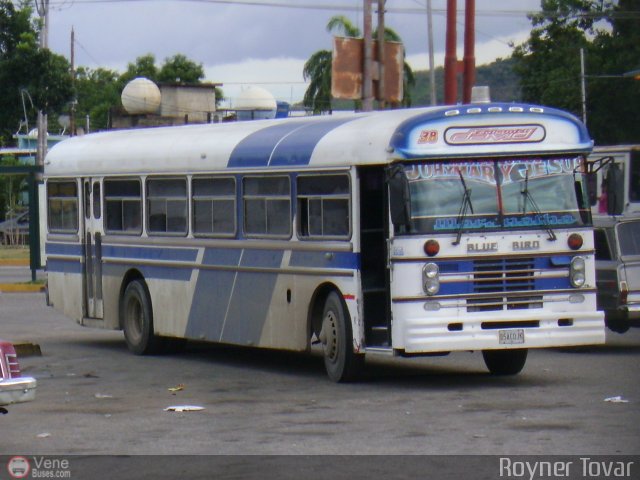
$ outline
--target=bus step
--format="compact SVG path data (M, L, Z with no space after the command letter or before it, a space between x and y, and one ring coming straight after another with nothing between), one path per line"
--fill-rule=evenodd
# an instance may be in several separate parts
M385 326L372 326L371 328L372 332L388 332L388 326L384 325Z
M364 287L362 291L364 292L362 293L366 295L370 294L374 294L385 293L387 289L383 286L378 287L374 286L370 287Z
M389 355L393 355L393 350L391 347L387 346L367 346L365 349L365 353L369 354L370 353Z

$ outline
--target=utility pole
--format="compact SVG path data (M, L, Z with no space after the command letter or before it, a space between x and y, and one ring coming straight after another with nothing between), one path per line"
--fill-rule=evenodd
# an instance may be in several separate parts
M73 87L75 93L75 82L76 78L75 65L75 34L74 29L72 26L71 35L71 48L70 57L71 79ZM76 117L75 119L76 100L75 96L71 103L70 108L69 128L70 132L69 131L70 136L75 136L76 132Z
M385 97L386 92L385 91L385 22L384 18L385 12L385 6L386 0L378 0L378 23L377 30L378 52L378 88L377 97L379 101L379 108L384 109L386 104Z
M456 0L447 0L446 28L445 63L445 96L444 103L447 105L453 105L457 103L457 64L456 46L457 34L456 27L457 5Z
M428 35L429 66L430 86L430 91L431 105L435 106L437 102L436 97L436 81L435 77L434 56L433 35L432 12L432 4L431 0L427 0L427 13Z
M364 52L363 79L362 102L362 110L366 112L373 110L372 60L372 52L373 48L372 33L371 0L364 0L363 9L364 18L363 21L363 34Z
M475 0L466 0L465 5L465 23L464 46L464 55L463 59L464 69L463 94L463 103L469 103L471 100L471 95L472 89L475 83Z
M41 265L40 245L39 238L40 234L39 229L39 192L38 184L42 184L42 173L44 166L44 161L47 150L47 141L48 121L46 113L41 110L38 111L37 126L38 136L37 140L36 161L36 172L29 178L29 209L30 215L29 238L30 264L32 281L36 281L36 271ZM35 0L36 10L40 17L41 27L39 42L39 46L41 50L48 49L49 7L49 0Z
M44 158L47 152L47 138L48 122L47 115L42 110L38 110L38 126L37 124L38 133L36 159L37 166L44 166ZM41 23L41 29L39 41L40 49L48 49L49 6L49 0L36 0L35 3L37 12L40 17Z
M580 55L581 77L581 92L582 114L582 120L586 127L587 122L586 101L586 81L585 68L584 53L584 49L580 47Z

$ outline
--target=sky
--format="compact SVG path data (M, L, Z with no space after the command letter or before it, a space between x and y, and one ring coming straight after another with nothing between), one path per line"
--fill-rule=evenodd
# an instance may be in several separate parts
M156 65L161 65L166 58L179 53L204 66L207 82L222 83L227 106L233 107L234 100L248 85L258 85L270 91L276 99L295 103L301 99L307 86L302 77L303 64L315 51L332 48L332 35L326 31L327 20L335 15L344 15L362 30L362 0L49 0L49 48L69 59L71 28L75 31L75 65L91 68L110 68L122 73L137 57L151 53L156 57ZM520 44L528 38L531 25L526 13L539 10L540 0L476 0L476 65L482 65L511 55L510 43ZM387 0L385 23L403 38L408 63L415 71L428 69L428 37L426 0ZM434 49L436 66L444 64L446 0L432 0ZM463 59L464 0L458 0L458 58Z

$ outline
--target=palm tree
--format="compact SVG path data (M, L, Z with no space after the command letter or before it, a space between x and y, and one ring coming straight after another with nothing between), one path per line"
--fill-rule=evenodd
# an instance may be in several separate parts
M331 101L331 72L332 52L327 50L321 50L314 53L305 64L303 70L303 78L311 81L306 91L303 100L303 105L311 109L314 114L320 114L323 112L332 112Z
M349 37L357 38L361 36L361 33L358 27L353 24L348 18L342 15L337 15L330 18L329 22L327 23L326 30L330 33L338 33L344 36Z
M310 84L304 95L303 103L305 107L311 108L314 114L325 112L331 112L331 72L332 52L324 49L313 54L304 66L303 75L304 80L310 80ZM330 18L326 27L328 32L356 38L361 37L361 31L349 19L341 15L337 15ZM410 66L405 61L403 66L404 74L404 95L402 106L407 107L411 105L410 92L409 87L415 85L415 77ZM390 41L401 42L400 36L393 30L385 27L385 40ZM356 108L360 108L361 102L355 101ZM373 31L373 38L377 38L377 32Z

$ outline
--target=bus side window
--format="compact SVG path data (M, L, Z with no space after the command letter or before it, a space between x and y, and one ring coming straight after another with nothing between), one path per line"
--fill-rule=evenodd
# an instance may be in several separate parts
M193 229L194 235L199 236L233 237L236 233L236 183L234 177L216 177L212 178L192 178L192 203Z
M105 229L107 233L118 233L135 234L140 235L142 232L142 224L141 220L142 208L141 183L138 179L128 179L106 180L104 182L105 222Z
M348 174L336 174L334 175L300 175L297 180L298 234L301 239L322 237L337 238L350 238L350 184Z
M76 180L69 180L67 181L48 181L47 186L48 228L51 233L77 233L79 222L78 213L78 190Z
M267 176L265 177L244 177L243 182L244 233L248 236L260 236L286 238L291 237L291 200L289 176Z
M149 179L147 182L147 197L148 229L149 233L161 234L159 233L181 234L186 235L187 231L187 191L185 179Z

